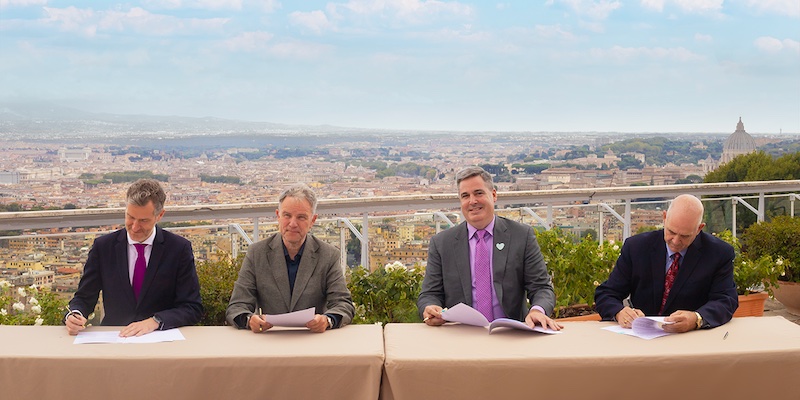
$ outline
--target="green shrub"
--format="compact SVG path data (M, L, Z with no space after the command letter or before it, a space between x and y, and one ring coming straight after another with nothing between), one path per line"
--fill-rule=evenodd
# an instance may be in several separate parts
M372 272L362 268L351 269L348 274L348 287L351 293L356 310L353 323L360 324L401 322L421 322L418 316L416 302L420 292L425 270L420 267L408 268L398 262L394 262Z
M562 308L579 305L586 305L593 308L595 287L607 279L620 253L620 246L612 242L606 242L599 244L589 236L578 241L574 236L556 227L550 230L537 232L537 239L548 267L553 279L553 285L556 296L556 314L558 318Z
M60 325L67 308L68 301L45 287L39 288L35 286L24 287L15 287L4 280L0 280L0 325Z
M764 256L770 256L777 259L784 259L784 275L780 276L778 280L793 282L800 282L800 219L787 216L778 216L767 222L761 222L750 226L742 235L742 250L750 259L758 259Z
M746 295L752 292L766 291L772 296L772 289L777 286L778 277L783 273L785 264L786 264L782 258L773 259L772 255L763 255L755 259L751 259L746 255L742 253L740 241L734 236L729 229L715 235L733 246L736 254L734 261L734 279L738 294L742 295Z
M204 313L198 325L207 326L219 326L226 325L226 311L232 291L244 258L244 253L235 259L226 253L217 253L218 261L202 261L197 263L196 267L199 279L201 296L204 309Z

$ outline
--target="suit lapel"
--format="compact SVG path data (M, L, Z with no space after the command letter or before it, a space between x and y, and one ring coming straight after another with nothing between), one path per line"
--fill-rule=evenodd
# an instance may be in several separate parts
M465 304L472 306L472 280L470 264L470 251L467 224L464 222L456 228L458 231L455 236L454 250L455 254L455 266L458 272L464 295Z
M493 254L492 263L493 277L492 281L499 303L503 305L503 297L502 284L507 268L508 251L506 248L511 238L508 231L508 227L505 220L499 217L495 219L492 250ZM498 248L498 244L502 244L502 249ZM512 315L505 309L506 315Z
M164 232L160 227L156 226L156 234L153 243L150 256L146 266L145 275L137 302L137 307L146 296L149 289L158 272L158 269L165 250L164 241L165 243Z
M294 310L297 303L301 297L307 285L317 266L318 250L318 244L314 238L310 235L307 234L302 257L299 265L291 298L291 305L290 310ZM287 281L288 279L288 271L287 273Z
M666 256L667 252L666 248L666 244L663 238L663 231L659 231L662 235L656 235L654 241L653 239L650 263L653 293L653 303L657 312L660 307L663 296L666 273Z
M127 232L125 229L120 229L118 233L117 239L115 243L115 261L114 268L115 268L121 283L120 288L123 288L122 292L126 299L134 309L136 305L136 299L134 295L129 273L128 249Z
M283 249L281 234L275 234L270 245L270 251L268 255L269 265L270 270L279 292L281 300L283 301L287 309L291 310L291 296L289 292L289 283L288 272Z

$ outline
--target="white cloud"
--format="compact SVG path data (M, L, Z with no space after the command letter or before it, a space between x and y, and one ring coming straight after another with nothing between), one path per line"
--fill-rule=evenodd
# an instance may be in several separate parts
M652 48L642 47L630 47L614 46L609 49L602 49L596 48L589 51L592 58L620 62L624 62L639 59L672 60L683 62L693 61L702 59L702 57L682 47L674 48L668 48L656 47Z
M228 22L227 18L198 19L194 18L179 18L162 14L154 14L137 6L125 11L95 11L91 9L81 9L71 6L63 9L44 7L46 16L42 21L47 24L53 24L65 31L82 33L87 36L93 36L99 32L119 32L132 31L140 34L161 36L179 33L183 34L192 33L206 33L212 30L219 30Z
M713 38L711 35L696 33L694 36L695 41L705 43L711 43L713 42Z
M557 2L565 5L572 9L578 15L598 20L606 19L614 10L619 9L622 5L621 1L611 0L547 0L546 5L551 5Z
M762 12L771 12L792 17L800 17L800 1L796 0L748 0L746 4L750 7L755 8Z
M452 1L448 2L435 0L351 0L347 3L329 4L329 10L337 14L342 14L346 11L361 16L379 16L387 18L393 18L407 23L418 24L442 17L456 17L461 18L470 17L474 14L474 10L471 6Z
M13 6L23 7L43 5L47 4L47 0L0 0L0 9Z
M271 33L259 31L257 32L245 32L233 38L227 40L223 43L226 48L231 51L236 51L251 52L267 48L267 43L274 37Z
M773 37L765 37L758 37L754 42L755 46L760 50L767 53L775 54L780 53L785 51L788 52L800 54L800 42L790 39L785 39L781 40Z
M273 12L282 7L280 2L276 0L248 0L247 3L249 4L253 4L257 5L266 12L269 13Z
M331 46L305 42L283 42L275 45L269 48L268 52L274 56L282 58L299 59L306 59L304 60L316 59L330 52L331 50Z
M723 6L724 0L641 0L640 2L642 7L660 12L664 10L665 5L671 5L676 7L685 13L700 13L698 14L716 13L720 12Z
M150 7L169 9L184 9L182 8L193 9L220 10L226 9L241 10L243 2L242 0L144 0L143 5Z
M559 39L569 41L573 41L577 38L573 33L569 31L564 29L561 25L536 25L534 28L535 34L540 37L546 39Z
M289 19L292 24L301 26L317 34L320 34L325 31L334 30L335 28L334 24L330 21L324 12L319 10L308 12L293 12L289 14Z

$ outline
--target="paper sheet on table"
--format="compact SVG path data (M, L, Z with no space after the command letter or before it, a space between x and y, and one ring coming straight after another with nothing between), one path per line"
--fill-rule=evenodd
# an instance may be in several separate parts
M267 322L275 326L290 327L305 327L308 322L314 319L315 312L315 308L313 307L307 309L283 314L267 314L264 316Z
M663 330L663 325L673 323L664 321L665 317L653 316L648 317L640 317L635 319L630 330L617 325L601 328L612 332L624 334L641 338L648 340L672 334Z
M523 322L507 318L502 318L496 319L490 324L483 314L471 307L463 303L460 303L443 311L442 316L446 321L455 322L475 326L488 327L490 332L496 328L501 327L552 334L562 333L560 331L556 331L538 326L531 328Z
M124 338L119 336L120 331L83 331L78 333L73 343L76 344L115 343L155 343L176 341L181 340L186 340L178 328L161 331L156 331L137 337L130 337Z

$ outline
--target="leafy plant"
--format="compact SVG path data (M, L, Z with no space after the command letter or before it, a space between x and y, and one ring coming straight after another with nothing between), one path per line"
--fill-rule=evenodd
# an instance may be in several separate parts
M778 285L778 278L783 272L786 264L782 258L773 259L771 255L766 254L754 259L749 258L748 256L742 253L740 241L732 235L731 230L726 230L716 235L719 238L733 246L735 251L734 268L734 279L736 286L738 295L745 295L755 292L766 291L772 296L772 289Z
M196 268L199 280L201 297L205 311L198 325L207 326L220 326L226 324L226 311L232 291L245 254L241 254L235 260L229 253L217 253L217 261L202 261L196 264Z
M620 253L620 246L611 241L598 244L590 235L579 240L574 236L556 227L550 230L537 232L537 239L548 267L553 279L553 285L557 300L555 313L558 318L562 312L563 308L579 305L594 306L594 291L599 284L607 279Z
M356 310L353 322L359 324L401 322L420 322L417 312L416 301L421 289L421 285L424 275L424 269L419 267L407 268L401 263L393 262L371 272L363 268L355 268L350 270L348 274L348 287L351 293Z
M46 287L24 286L16 287L4 280L0 280L0 325L60 325L62 321L68 302Z
M756 259L765 256L771 256L784 261L784 273L777 279L783 281L800 282L800 219L787 216L778 216L767 222L760 222L749 227L742 235L742 251L752 259Z

